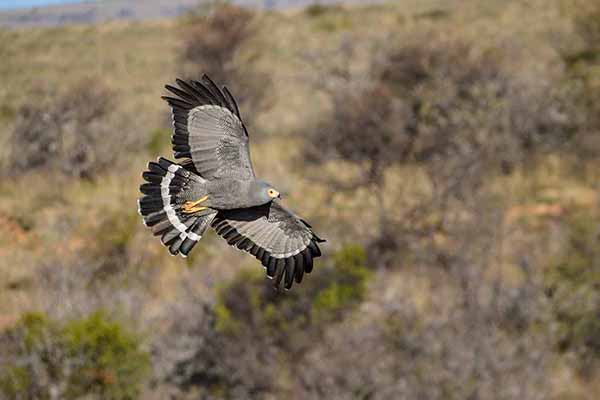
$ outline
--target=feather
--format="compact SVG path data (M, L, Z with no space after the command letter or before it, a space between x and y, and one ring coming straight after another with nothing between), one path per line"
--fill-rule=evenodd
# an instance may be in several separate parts
M241 121L241 117L239 109L237 103L235 99L228 89L228 88L224 86L223 88L223 92L230 105L230 109Z
M208 104L219 105L217 99L215 99L213 94L201 83L193 80L191 82L194 86L201 94L201 95L207 99L206 103Z
M161 193L161 188L155 184L149 183L145 183L140 186L140 190L143 194L150 195L160 195Z
M185 100L187 102L191 104L193 104L197 102L197 100L193 95L182 90L176 87L169 85L165 85L165 89Z
M179 152L174 152L174 157L175 159L186 158L191 158L191 155L189 151L183 151Z
M304 270L303 258L301 254L299 253L294 256L295 271L296 269L295 279L297 283L301 283L303 278Z
M152 231L154 236L159 236L163 234L166 230L172 228L172 226L171 222L167 219L165 214L165 219L157 223L153 226L152 227Z
M170 245L172 241L178 237L181 233L182 232L178 231L174 226L172 229L168 230L163 234L161 238L161 242L166 246Z
M185 144L176 144L173 146L173 150L176 152L181 152L179 153L188 152L188 154L190 150L190 146L187 143Z
M188 151L189 149L189 138L185 136L179 135L173 135L171 139L171 143L174 144L180 145L184 145L188 146Z
M267 270L267 276L271 277L272 278L275 276L276 272L277 259L269 256L268 259L267 266L266 264Z
M234 230L232 234L231 232L229 235L229 238L227 239L227 243L232 246L237 244L237 243L242 237L242 235L241 235Z
M141 208L148 208L157 207L162 208L163 206L163 201L161 197L159 196L145 196L140 199L139 204Z
M308 246L309 246L311 253L313 257L317 257L321 256L321 253L319 248L317 244L313 241L311 241Z
M279 288L280 284L285 272L285 259L277 259L276 264L276 269L277 269L275 278L274 283L275 288Z
M143 179L147 181L148 182L156 184L160 184L164 176L164 173L163 175L159 175L155 173L147 171L144 171L142 175Z
M169 167L170 167L176 163L174 163L162 157L159 157L158 160L158 165L162 168L163 168L165 172L168 171Z
M295 262L293 257L289 257L291 258L286 259L285 276L284 285L285 289L286 289L290 290L293 284L295 273Z
M144 220L147 226L151 227L153 226L162 220L167 218L166 214L164 210L160 210L160 211L146 215L144 218Z
M178 236L171 244L169 247L169 251L172 255L176 255L179 253L179 249L184 239L183 240L181 236Z
M253 246L249 239L243 236L242 235L242 239L238 241L236 245L238 249L247 251L249 250L245 247L247 247L249 243L251 248Z
M194 107L193 105L181 99L179 99L167 96L161 96L162 99L168 102L168 104L172 107L177 107L182 109L188 111Z
M220 90L212 80L205 74L204 76L203 74L202 80L205 85L219 102L221 106L227 106L227 102L224 97Z
M181 245L179 249L179 251L182 256L187 257L194 246L196 245L197 241L193 240L189 238L186 238Z
M208 99L204 96L198 90L188 83L180 79L176 79L176 83L184 90L195 97L198 100L199 104L204 104L206 103Z
M312 272L313 266L313 258L311 254L310 250L307 249L302 252L305 265L305 272L308 273Z
M162 168L159 163L155 162L150 162L149 161L148 166L149 171L153 173L158 175L163 176L167 173L166 169Z
M256 256L257 259L262 260L263 257L265 253L265 249L264 249L260 247L259 246Z
M219 235L223 237L228 233L235 229L235 228L232 227L228 225L226 225L218 231L217 232Z

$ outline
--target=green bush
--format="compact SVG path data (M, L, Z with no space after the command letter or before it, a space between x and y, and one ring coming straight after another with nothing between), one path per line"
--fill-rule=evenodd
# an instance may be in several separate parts
M163 152L167 149L169 149L171 145L170 141L171 133L170 129L159 128L154 130L149 134L150 138L146 144L146 149L150 155L155 156Z
M328 279L328 284L319 291L315 296L313 302L313 313L318 320L329 320L333 319L349 305L353 305L362 302L366 292L366 286L369 276L369 270L365 267L366 261L366 254L362 247L354 245L350 245L345 247L335 254L333 258L333 267L328 272L332 274Z
M597 219L587 214L574 215L568 221L566 247L560 260L547 271L545 277L547 289L553 302L553 309L559 328L559 335L557 343L559 350L573 352L579 356L581 371L590 371L591 367L596 366L600 360L600 239Z
M229 283L218 291L217 303L208 309L198 325L187 334L200 343L194 353L178 360L169 378L181 388L194 393L195 398L267 398L286 386L286 378L299 373L293 368L304 363L303 355L318 342L324 340L325 329L340 320L362 302L366 294L369 273L365 263L365 251L359 246L347 246L331 257L320 259L313 272L304 278L302 284L287 292L276 291L260 269L241 272Z
M317 17L333 12L339 12L341 8L340 6L323 5L318 3L313 3L305 8L305 13L310 17Z
M341 319L343 313L361 303L365 296L369 274L364 250L359 246L349 245L340 250L327 260L327 266L317 267L313 273L305 278L301 286L292 291L283 293L273 290L272 286L264 277L262 271L243 272L232 282L221 289L215 306L216 320L216 328L222 332L231 335L244 334L250 329L278 338L284 343L294 342L300 335L294 335L294 331L301 332L320 328L323 324Z
M11 347L17 352L15 360L29 358L26 363L7 363L4 367L0 367L0 392L8 399L43 398L49 398L49 388L44 382L50 377L60 380L62 377L57 366L59 358L51 340L58 334L56 326L40 313L29 313L24 315L16 326L11 329L2 337L0 349L0 358L10 359L11 354L5 354ZM35 375L36 366L43 364L43 377Z
M3 358L9 360L6 366L0 368L0 391L9 399L34 398L53 398L58 394L60 398L72 398L87 397L107 399L133 399L138 397L142 383L149 371L150 364L148 354L140 349L138 336L124 328L102 312L96 312L84 318L73 320L63 324L48 319L45 315L37 313L25 314L15 327L11 328L1 339L4 345Z

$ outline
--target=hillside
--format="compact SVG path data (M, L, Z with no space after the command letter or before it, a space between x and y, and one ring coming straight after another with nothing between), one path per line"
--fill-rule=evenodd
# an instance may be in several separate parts
M157 13L158 2L114 1L81 23L49 27L0 28L0 292L0 398L173 399L593 399L600 390L600 280L599 224L600 86L600 8L595 1L549 1L405 0L380 4L295 7L271 10L218 7L208 16L163 17L194 2L178 1ZM136 214L142 173L150 160L163 156L173 160L169 107L159 98L176 77L197 78L204 72L228 86L240 104L242 118L248 127L254 171L283 192L283 203L303 217L326 242L311 271L289 291L275 290L256 259L231 247L213 232L206 234L187 259L172 256ZM113 20L120 10L135 4L135 20ZM49 22L73 10L92 10L92 3L76 8L57 8Z
M202 3L202 0L147 0L143 1L129 0L100 0L73 4L69 4L4 11L0 11L0 26L19 28L42 26L54 26L68 24L92 24L111 21L141 21L174 18L182 15ZM313 4L313 0L236 0L231 3L242 6L260 9L275 9L298 8ZM344 3L349 4L362 2L355 0L321 0L320 4ZM382 1L370 0L370 5Z

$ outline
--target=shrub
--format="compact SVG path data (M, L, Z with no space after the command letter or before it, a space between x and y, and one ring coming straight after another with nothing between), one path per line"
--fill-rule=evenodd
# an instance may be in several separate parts
M481 48L466 40L441 38L428 33L405 39L400 43L390 39L385 43L376 42L368 52L370 61L358 74L358 67L347 62L360 50L355 44L346 42L340 47L345 61L325 71L318 87L330 96L331 112L323 116L319 125L306 136L304 158L307 162L322 164L335 160L354 165L358 172L354 179L331 177L335 188L353 190L365 186L373 195L376 205L372 218L377 225L375 236L370 239L368 247L371 263L384 267L391 258L388 253L398 251L400 232L423 232L440 227L425 221L433 213L446 210L448 200L472 198L489 178L502 173L509 173L518 166L533 162L536 154L560 150L573 131L576 121L567 111L570 96L557 85L550 67L546 75L532 76L514 69L506 61L512 54L504 54L502 50ZM430 197L421 201L400 220L393 219L390 204L384 200L387 189L386 174L397 166L419 167L425 174L426 185L432 188Z
M107 119L114 109L113 93L98 81L90 79L77 82L60 95L51 90L41 89L18 109L15 126L10 139L11 153L9 159L10 171L18 173L36 169L53 169L71 176L90 178L113 162L121 152L128 140L123 140L121 133L113 131Z
M598 312L600 308L600 247L599 232L596 218L585 213L571 217L567 222L567 238L563 256L558 262L546 271L545 281L548 293L551 297L555 316L559 324L559 334L557 346L560 351L573 353L578 355L580 372L592 373L592 367L596 367L600 360L600 316Z
M580 4L580 10L575 19L575 26L582 39L583 39L586 45L588 53L591 57L596 57L600 51L600 6L596 1L591 1L584 4Z
M308 5L305 9L305 13L310 17L319 17L326 14L339 12L343 10L340 6L336 5L327 5L316 3Z
M251 23L254 15L251 11L240 7L224 4L220 4L215 7L207 14L192 15L188 20L182 34L183 41L179 58L193 71L187 71L188 75L199 77L204 73L209 75L216 82L227 82L236 77L237 69L235 58L240 49L244 44L254 33Z
M77 373L72 375L69 381L67 395L71 397L77 397L92 393L97 394L100 398L113 399L128 399L137 397L140 390L140 384L149 371L149 356L140 349L138 337L125 329L101 312L96 312L85 318L69 322L62 330L66 356L75 361Z
M261 336L260 331L265 330L264 334L278 340L282 347L294 342L289 336L297 335L300 330L308 333L311 328L319 329L322 324L339 320L345 311L360 303L364 297L369 273L365 265L366 261L364 250L358 246L349 245L343 248L334 255L330 265L320 268L308 277L302 286L302 290L291 291L284 294L273 290L259 273L243 273L230 284L221 290L216 306L217 326L234 335L252 330Z
M50 320L42 314L35 313L25 314L17 324L3 335L3 358L10 361L0 368L0 389L8 399L33 398L79 398L85 396L106 399L132 399L139 395L141 384L149 372L149 358L147 353L140 349L138 336L125 329L101 312L96 312L82 319L70 321L64 324Z
M264 105L265 95L270 84L268 76L259 72L252 67L251 60L240 61L240 53L256 32L253 22L255 16L253 12L245 8L221 3L209 9L208 14L203 6L199 13L190 15L185 22L181 33L182 45L179 54L179 58L182 69L181 73L188 78L198 79L205 73L219 85L227 85L235 97L242 112L242 116L258 112ZM246 123L251 122L255 118L250 118Z
M261 272L242 272L235 279L220 290L217 300L208 318L204 318L194 335L198 336L200 344L192 356L180 360L174 369L173 378L179 386L187 390L192 388L228 398L260 398L261 394L270 393L281 384L277 378L289 372L290 365L283 363L286 359L299 359L322 336L327 326L340 320L364 300L369 273L365 265L365 251L357 246L346 246L328 261L329 265L317 269L305 279L298 290L283 293L274 290ZM262 365L257 371L256 365Z
M153 156L162 152L166 149L168 149L171 147L170 138L171 134L171 130L162 128L153 130L150 135L150 139L146 146L148 152Z

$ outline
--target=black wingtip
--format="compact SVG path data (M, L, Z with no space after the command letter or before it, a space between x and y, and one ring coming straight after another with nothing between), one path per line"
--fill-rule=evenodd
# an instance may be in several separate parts
M328 240L323 239L318 236L313 232L312 231L313 239L318 243L324 243Z

